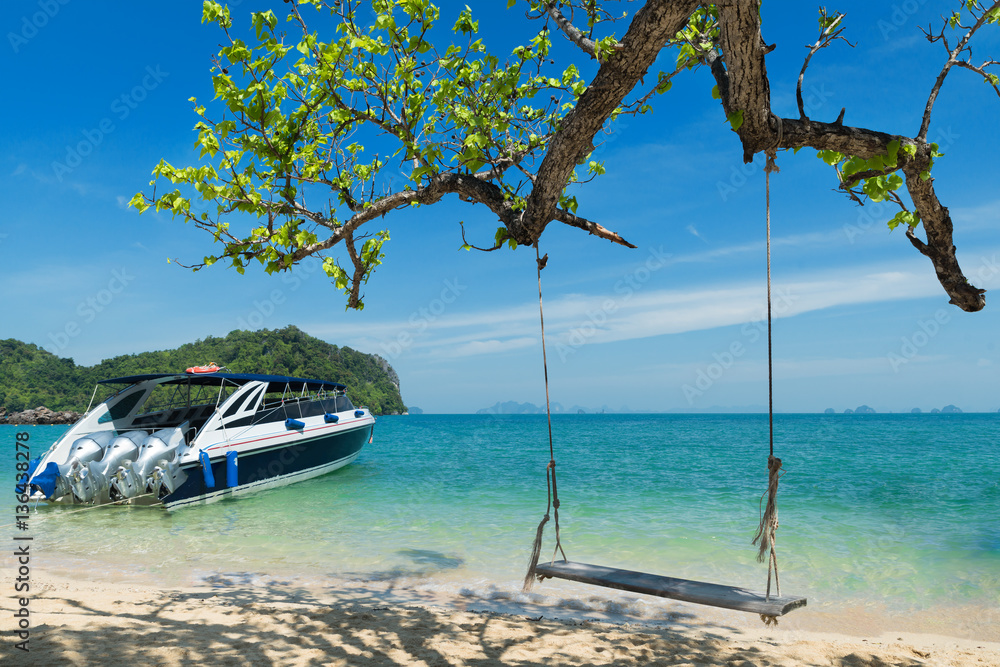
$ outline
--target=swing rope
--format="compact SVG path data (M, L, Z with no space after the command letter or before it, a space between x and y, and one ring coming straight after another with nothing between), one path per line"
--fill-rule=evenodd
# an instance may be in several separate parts
M772 571L776 589L776 596L780 599L780 586L776 550L776 531L779 525L776 498L780 478L783 474L781 459L774 456L773 384L772 304L771 257L770 173L780 171L776 164L776 149L782 142L782 120L774 115L777 126L777 143L766 151L767 160L765 168L766 190L766 256L767 280L768 383L769 448L768 465L768 489L762 496L767 494L767 505L760 514L760 522L751 544L758 545L757 562L768 561L768 575L765 602L770 601ZM552 514L555 519L556 542L552 558L553 564L557 553L562 553L563 561L568 561L560 541L558 511L560 505L557 493L546 348L541 280L541 271L545 266L549 256L540 257L537 240L535 243L539 298L539 305L550 457L546 470L548 497L546 512L538 526L523 587L523 592L529 592L538 575L537 570L544 528ZM593 578L586 579L555 573L547 565L545 576L554 576L603 585L610 585L599 579ZM777 624L778 616L761 612L760 618L767 625ZM613 587L634 590L616 581ZM795 606L805 605L805 599L795 601ZM674 594L665 596L686 599L683 595ZM716 604L702 599L696 601L705 604Z
M776 498L782 467L781 459L774 456L773 397L772 317L771 245L770 186L770 173L780 171L775 162L775 152L773 148L766 153L767 157L766 165L764 169L766 186L766 237L767 295L768 375L769 421L769 445L767 503L760 515L760 523L751 543L759 546L757 557L758 562L768 561L768 572L766 594L766 599L770 599L772 571L775 583L777 596L780 596L780 582L778 574L775 533L779 525ZM761 614L761 618L767 626L777 622L777 618ZM776 145L780 144L782 132L781 119L776 117L778 126L778 141Z
M536 569L540 555L544 527L550 519L550 511L554 516L556 542L552 558L553 562L557 552L561 552L564 560L568 560L560 543L559 518L558 511L560 503L558 498L555 472L556 464L554 457L547 363L541 281L541 271L545 266L549 256L540 259L537 239L535 243L538 283L540 323L544 373L550 459L546 469L546 474L548 490L548 502L546 512L538 526L530 557L528 569L524 580L523 589L524 593L530 591L536 578Z

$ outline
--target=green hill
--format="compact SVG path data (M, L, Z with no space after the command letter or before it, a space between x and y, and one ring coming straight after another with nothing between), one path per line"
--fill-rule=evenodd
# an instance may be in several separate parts
M13 339L0 341L0 407L12 412L43 405L53 410L85 410L96 382L102 379L145 373L180 372L191 366L214 362L232 372L275 374L337 381L347 385L349 396L355 404L368 406L376 415L405 412L398 386L398 377L387 361L377 355L364 354L347 347L338 347L308 335L292 325L281 330L234 331L222 338L211 337L173 349L120 356L105 360L94 366L77 366L72 359L58 358L42 348Z

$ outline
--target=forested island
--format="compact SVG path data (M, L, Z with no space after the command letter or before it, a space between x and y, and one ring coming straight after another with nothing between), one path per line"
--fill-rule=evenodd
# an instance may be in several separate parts
M67 411L83 412L87 407L95 385L99 380L136 374L183 372L187 367L214 362L232 372L272 374L331 380L347 385L349 396L356 405L365 405L378 415L406 412L399 390L399 377L384 358L328 343L307 334L292 325L279 330L234 331L223 337L210 337L167 350L145 352L106 359L93 366L78 366L71 358L60 358L37 346L14 339L0 340L0 417L39 406L58 412Z

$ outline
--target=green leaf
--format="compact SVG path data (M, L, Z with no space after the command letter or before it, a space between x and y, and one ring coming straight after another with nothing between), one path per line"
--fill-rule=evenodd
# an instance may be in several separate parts
M728 115L727 118L728 121L731 125L733 131L738 131L742 125L744 121L744 112L742 109L734 112Z
M920 218L917 213L908 211L900 211L891 219L887 223L890 230L893 230L901 224L905 224L911 229L916 227L920 223Z
M831 150L818 151L817 156L827 164L833 166L838 164L844 157L844 155L838 152Z
M847 179L855 174L865 170L867 166L867 161L857 156L853 156L845 162L842 168L842 174L845 179Z
M715 99L721 99L721 96L718 85L714 85L712 89L711 94L712 98Z
M887 154L889 159L886 162L886 166L893 167L897 165L898 152L900 147L900 142L897 140L892 140L887 147Z

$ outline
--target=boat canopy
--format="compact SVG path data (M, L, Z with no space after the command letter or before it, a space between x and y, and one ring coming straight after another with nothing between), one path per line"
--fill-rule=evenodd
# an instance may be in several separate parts
M294 391L300 391L304 388L312 391L325 389L330 390L345 390L346 386L337 382L273 375L233 373L183 373L177 374L162 373L158 374L145 374L101 380L98 384L133 384L152 380L169 379L159 384L184 384L218 386L225 383L241 386L250 382L268 382L268 392L283 391L287 385Z

